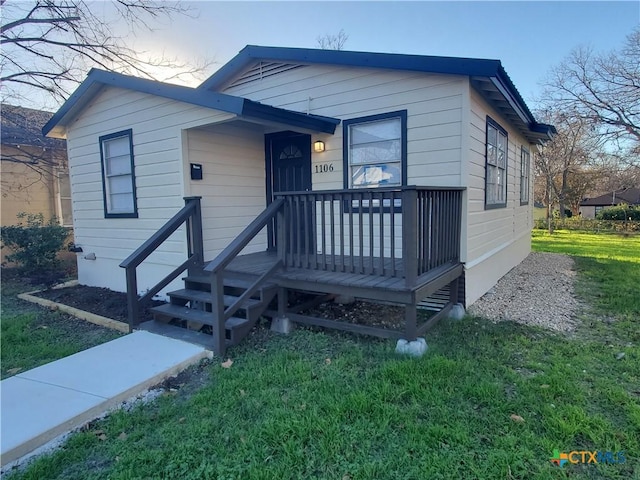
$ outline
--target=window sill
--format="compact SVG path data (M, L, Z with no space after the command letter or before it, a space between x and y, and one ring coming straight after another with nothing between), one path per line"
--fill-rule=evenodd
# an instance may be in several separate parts
M506 208L507 204L506 201L505 203L497 204L485 204L485 210L489 210L502 208Z

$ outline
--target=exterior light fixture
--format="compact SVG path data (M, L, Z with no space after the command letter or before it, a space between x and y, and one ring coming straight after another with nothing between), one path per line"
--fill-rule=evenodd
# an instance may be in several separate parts
M324 152L325 150L325 144L323 141L317 140L319 141L314 142L314 152L319 153Z

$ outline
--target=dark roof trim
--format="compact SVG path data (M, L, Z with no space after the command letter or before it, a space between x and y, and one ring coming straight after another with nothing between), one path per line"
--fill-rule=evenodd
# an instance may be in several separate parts
M246 67L259 60L340 65L348 66L424 72L489 78L524 124L528 127L532 134L528 136L530 140L548 141L556 132L552 125L538 124L499 60L415 55L378 53L260 46L248 45L237 55L201 84L197 89L214 90L222 88Z
M276 121L294 127L303 127L310 130L326 133L334 133L336 126L340 123L340 119L310 115L261 104L244 98L159 82L151 80L96 69L92 69L86 78L78 88L44 126L42 130L44 135L48 135L57 125L64 125L83 108L103 86L112 86L141 92L191 104L226 112L249 118Z
M276 61L290 61L363 67L464 75L493 76L500 66L499 60L413 55L312 49L256 46L250 44L244 48L232 59L201 84L198 88L203 89L216 89L222 86L241 70L253 62L264 59Z
M491 78L492 83L496 86L513 108L521 119L526 122L529 129L534 135L538 140L543 141L551 140L557 132L556 128L552 125L537 122L534 116L527 106L524 100L501 64L498 73L496 77Z

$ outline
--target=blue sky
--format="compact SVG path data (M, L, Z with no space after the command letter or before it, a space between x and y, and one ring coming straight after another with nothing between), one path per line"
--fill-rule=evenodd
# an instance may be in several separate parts
M606 51L620 47L629 33L640 24L640 2L370 2L221 2L197 1L192 4L199 18L175 18L171 24L162 26L154 33L141 35L134 40L136 47L183 57L210 57L217 62L211 72L230 59L247 44L301 47L315 47L318 35L335 34L342 28L349 36L345 49L350 50L487 58L499 58L530 107L541 90L539 85L552 67L556 65L577 45L588 45L597 51Z

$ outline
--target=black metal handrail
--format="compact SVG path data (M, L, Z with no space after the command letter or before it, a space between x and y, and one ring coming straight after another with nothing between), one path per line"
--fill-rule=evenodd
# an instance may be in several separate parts
M200 197L185 197L185 206L168 221L154 234L119 265L124 268L126 273L128 316L130 331L139 324L139 314L141 307L188 268L196 268L203 263L203 241ZM136 268L186 222L186 228L188 251L188 258L142 296L138 299L137 273Z

